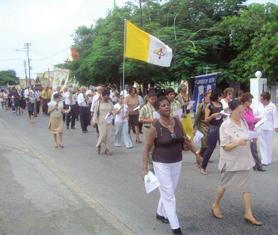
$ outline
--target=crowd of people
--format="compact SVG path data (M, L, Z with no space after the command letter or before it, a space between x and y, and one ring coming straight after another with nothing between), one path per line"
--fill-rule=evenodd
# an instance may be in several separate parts
M164 223L169 223L174 234L182 234L176 212L176 206L175 191L178 183L182 165L182 151L190 150L196 158L196 163L202 175L208 175L208 163L219 142L220 149L219 169L221 173L219 187L216 192L216 197L211 209L214 216L219 219L224 218L220 208L220 203L226 189L234 189L242 193L245 205L244 219L254 225L263 225L253 216L251 206L252 171L265 171L264 167L272 163L272 144L275 132L278 132L278 115L276 105L272 103L270 93L264 91L260 97L260 105L253 111L252 106L252 94L239 90L234 98L235 92L233 88L226 88L222 93L215 89L206 91L201 102L198 106L194 116L193 111L193 103L190 99L188 85L184 83L179 86L178 94L170 87L159 94L155 88L149 88L145 95L133 86L126 87L121 93L114 86L80 87L79 89L72 87L57 87L54 91L50 88L38 89L25 89L19 90L12 88L1 90L0 97L2 109L11 110L17 115L22 115L23 111L27 109L30 121L34 122L35 117L42 113L49 116L49 131L54 135L54 148L64 148L63 141L64 122L67 129L76 129L76 121L80 122L82 133L87 134L89 126L96 129L97 137L96 150L97 154L113 155L112 142L116 148L123 145L128 149L132 149L134 144L141 144L144 139L143 170L143 176L147 174L151 165L159 182L160 198L157 209L156 218ZM202 133L201 146L198 151L192 141L197 130ZM258 129L254 126L263 119ZM112 131L115 127L114 141L112 139ZM132 132L136 136L133 142Z

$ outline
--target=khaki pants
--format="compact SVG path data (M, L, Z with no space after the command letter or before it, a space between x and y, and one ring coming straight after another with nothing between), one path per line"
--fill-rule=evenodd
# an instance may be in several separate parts
M96 146L97 147L101 146L102 149L102 146L104 150L108 150L111 151L111 141L112 129L112 125L110 124L98 124L99 131L99 135L98 140Z
M150 128L148 128L144 127L144 139L146 142L146 139L148 136Z

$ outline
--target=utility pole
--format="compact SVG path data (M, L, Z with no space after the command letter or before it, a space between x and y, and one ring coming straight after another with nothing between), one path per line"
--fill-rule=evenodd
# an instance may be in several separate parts
M47 86L51 86L50 72L50 69L48 67L48 81Z
M24 60L24 65L25 77L26 87L28 87L27 75L26 64L26 60Z
M27 53L27 59L28 71L29 85L31 88L31 77L30 72L31 68L30 63L30 57L29 52L31 44L32 43L24 43L25 48Z

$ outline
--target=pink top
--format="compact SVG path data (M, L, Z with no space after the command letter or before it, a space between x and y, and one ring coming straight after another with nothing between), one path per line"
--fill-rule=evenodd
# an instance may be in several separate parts
M251 108L249 107L247 107L243 112L242 116L245 121L247 122L249 130L252 131L254 131L255 127L255 125L260 119L255 117Z

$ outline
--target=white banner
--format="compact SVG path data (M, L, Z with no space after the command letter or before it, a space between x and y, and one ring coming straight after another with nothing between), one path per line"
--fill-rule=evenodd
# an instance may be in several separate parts
M61 86L62 88L66 86L67 86L67 85L69 78L70 70L64 69L55 69L53 72L52 89L54 90L58 87L56 86Z

